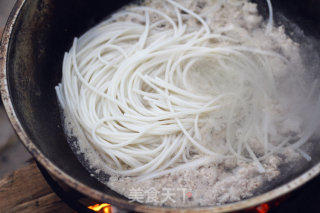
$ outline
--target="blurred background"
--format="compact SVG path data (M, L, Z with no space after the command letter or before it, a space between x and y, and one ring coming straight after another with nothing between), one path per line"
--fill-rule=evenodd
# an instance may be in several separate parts
M0 100L0 179L5 175L25 165L28 160L31 159L31 156L20 142L14 131L11 126L4 109L2 102ZM0 0L0 38L1 38L3 30L5 26L7 19L14 4L16 0Z

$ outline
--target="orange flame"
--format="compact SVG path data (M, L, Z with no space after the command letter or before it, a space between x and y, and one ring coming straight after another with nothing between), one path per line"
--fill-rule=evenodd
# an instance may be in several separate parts
M111 213L111 205L106 203L102 203L104 204L97 204L90 206L88 206L88 209L90 209L96 212L101 213Z
M255 209L259 212L257 213L265 213L269 212L270 207L267 203L263 203L265 204L262 204Z

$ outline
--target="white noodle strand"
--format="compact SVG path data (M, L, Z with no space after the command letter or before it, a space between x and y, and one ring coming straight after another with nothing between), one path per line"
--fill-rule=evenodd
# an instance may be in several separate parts
M291 141L291 137L278 133L276 128L285 122L291 113L280 116L273 114L272 107L279 102L277 94L278 84L273 71L279 69L273 65L274 61L285 67L291 62L287 57L271 49L263 48L256 44L240 45L238 39L230 33L235 28L231 26L212 26L213 20L209 20L212 13L217 13L227 1L219 0L202 14L198 14L177 1L168 0L157 3L165 5L160 9L144 6L133 6L115 14L109 19L96 26L79 38L75 38L71 49L64 57L62 82L55 88L59 102L75 133L79 142L88 144L96 150L106 164L102 169L111 174L131 176L140 176L141 181L157 177L184 169L232 158L255 163L260 172L264 172L263 160L289 146L298 150L305 159L311 160L309 155L299 148L313 135L318 125L319 111L297 141ZM266 34L272 34L273 14L271 1L267 0L269 11L269 18L266 28ZM236 8L242 5L238 2L228 2ZM216 144L216 139L224 135L221 144ZM309 99L314 95L316 85L312 87ZM259 153L255 145L262 147L263 152ZM320 109L320 98L315 107ZM218 151L217 146L223 147L223 151Z

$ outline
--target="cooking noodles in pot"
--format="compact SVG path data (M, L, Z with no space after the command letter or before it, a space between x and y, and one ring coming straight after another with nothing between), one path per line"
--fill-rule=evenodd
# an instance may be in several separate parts
M273 24L273 14L271 2L266 0L270 17L266 20L258 13L257 4L244 0L149 0L123 8L78 38L74 39L73 46L65 55L62 69L63 75L61 83L55 88L63 112L66 132L72 146L76 146L79 154L84 156L89 171L112 189L134 201L176 207L220 205L241 200L259 193L263 186L284 176L281 166L311 161L309 152L312 147L310 140L315 137L315 130L319 126L320 110L319 85L315 70L316 65L307 64L307 55L311 55L312 45L297 27L289 35L284 24ZM294 39L297 34L302 42ZM111 178L103 178L106 173ZM313 53L313 59L319 57Z

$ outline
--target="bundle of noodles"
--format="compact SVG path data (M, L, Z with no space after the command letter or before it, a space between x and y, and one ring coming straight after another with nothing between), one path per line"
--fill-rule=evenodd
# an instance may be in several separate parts
M78 39L74 39L73 46L64 58L62 82L56 88L58 98L65 115L69 118L73 128L77 133L78 140L90 145L96 150L104 163L101 169L109 174L138 177L142 180L158 177L176 171L232 158L247 162L254 162L260 172L264 172L263 160L289 147L300 152L306 159L310 160L310 156L300 148L314 134L320 110L316 110L312 120L306 126L299 114L307 104L313 103L315 109L319 108L319 100L314 101L318 82L308 83L302 76L306 71L301 61L298 44L287 37L281 27L277 28L272 26L272 10L270 1L268 1L270 17L266 25L257 13L256 5L243 0L189 1L167 1L146 1L144 5L126 7L91 29ZM289 95L282 86L287 83L293 95Z

